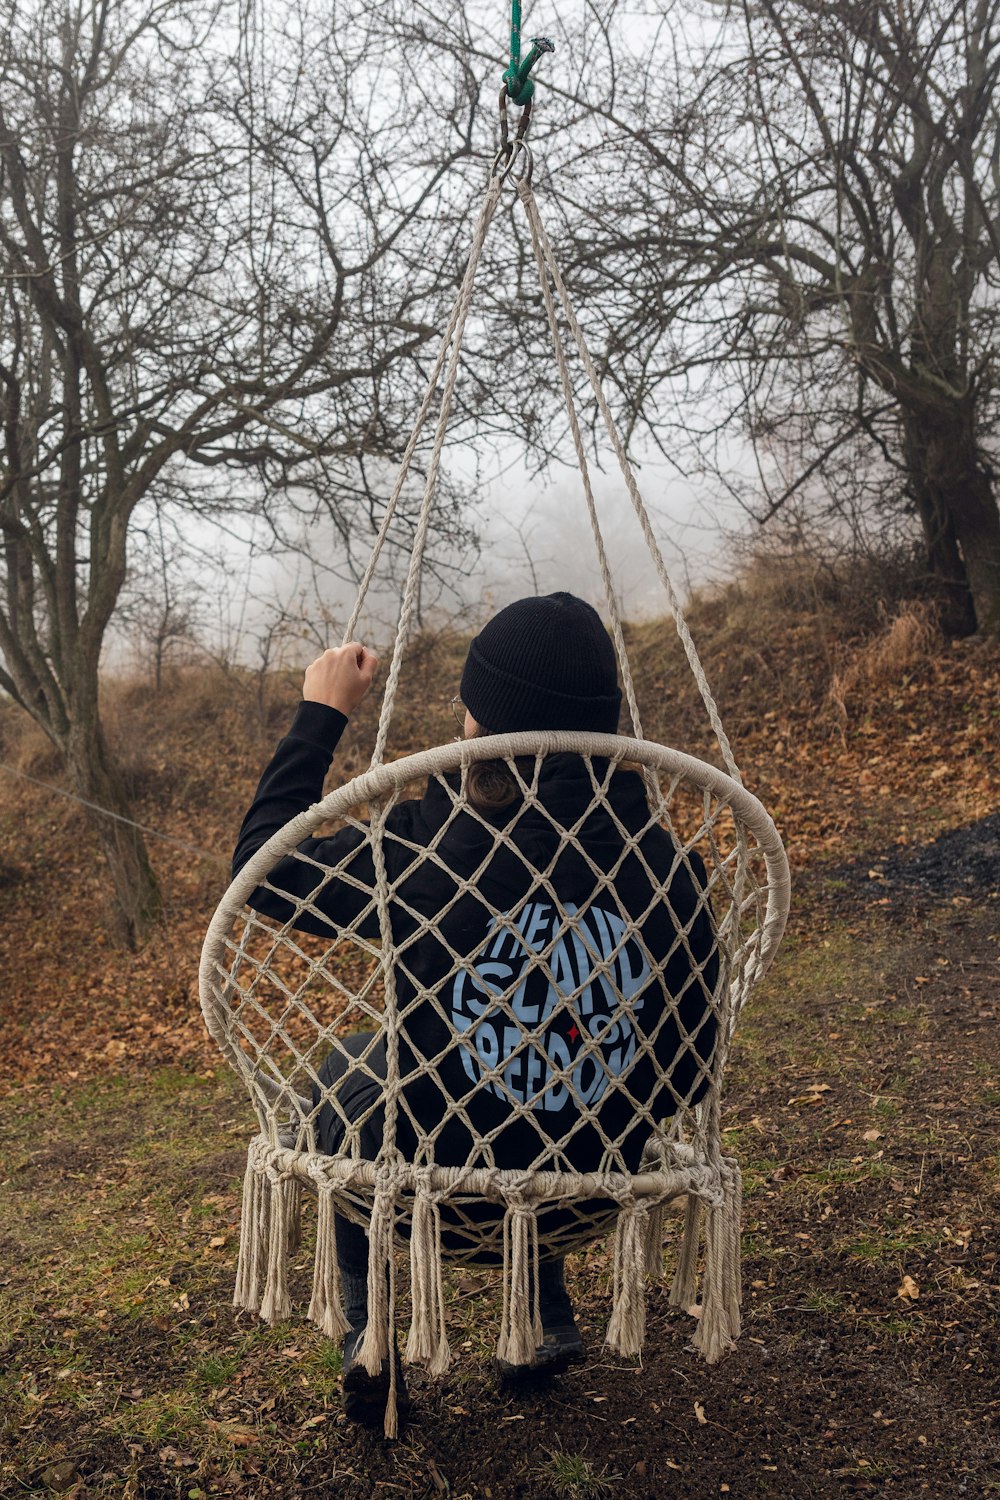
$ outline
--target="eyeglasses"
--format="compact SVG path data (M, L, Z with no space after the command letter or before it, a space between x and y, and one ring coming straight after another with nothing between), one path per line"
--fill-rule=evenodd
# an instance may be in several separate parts
M464 729L467 710L459 695L457 695L451 699L451 709L454 717L460 728Z

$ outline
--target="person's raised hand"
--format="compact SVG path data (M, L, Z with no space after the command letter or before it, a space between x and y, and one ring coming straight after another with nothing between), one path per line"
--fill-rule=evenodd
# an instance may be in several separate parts
M329 648L305 670L303 686L303 700L325 704L349 716L358 705L370 688L378 662L377 656L360 643L352 642L338 648Z

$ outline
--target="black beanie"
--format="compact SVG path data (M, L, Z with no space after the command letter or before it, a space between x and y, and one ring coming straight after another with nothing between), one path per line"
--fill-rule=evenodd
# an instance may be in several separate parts
M461 680L461 699L479 725L498 733L537 729L576 730L609 733L617 732L621 700L613 645L595 609L570 593L558 592L547 596L522 599L501 610L472 642Z

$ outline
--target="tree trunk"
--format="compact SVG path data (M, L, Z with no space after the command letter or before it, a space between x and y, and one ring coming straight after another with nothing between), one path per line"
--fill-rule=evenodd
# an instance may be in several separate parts
M942 627L949 635L966 636L976 631L997 633L1000 621L1000 517L990 478L978 452L971 409L958 406L931 414L927 410L905 413L903 450L909 475L909 486L923 530L930 571L941 608Z
M1000 514L991 477L984 467L978 465L963 482L956 484L949 504L957 539L964 560L978 631L985 636L1000 636Z
M131 807L122 776L106 741L95 704L91 712L76 713L63 752L77 794L116 816L92 812L90 818L105 855L110 881L109 901L116 938L132 949L138 948L162 913L162 902L141 831L131 824Z

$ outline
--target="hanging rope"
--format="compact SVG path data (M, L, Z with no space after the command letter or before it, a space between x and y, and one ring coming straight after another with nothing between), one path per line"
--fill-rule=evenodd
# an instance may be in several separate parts
M555 285L581 360L614 451L645 541L667 599L668 607L729 773L740 783L742 778L677 596L668 573L620 433L606 398L601 381L556 260L552 246L542 223L529 178L523 177L516 186L527 215L533 242ZM609 582L606 578L605 586L610 598Z
M666 597L669 611L729 774L739 783L743 780L710 687L656 539L638 483L540 215L530 183L530 151L521 142L526 164L515 188L527 217L542 295L598 557L604 591L628 707L637 738L641 738L641 719L625 645L619 607L601 529L566 356L549 281L554 286L614 451L645 542ZM402 593L398 627L384 693L372 765L383 762L406 647L410 639L426 543L461 359L462 342L484 244L510 165L497 164L477 223L462 285L429 379L389 502L343 639L351 640L392 521L418 440L432 408L441 371L447 365L438 416L405 585Z

